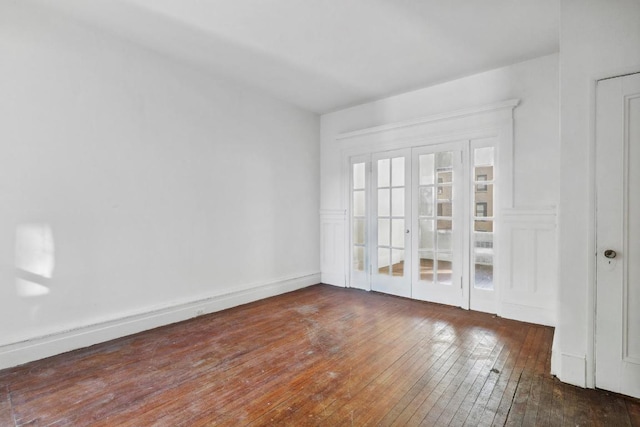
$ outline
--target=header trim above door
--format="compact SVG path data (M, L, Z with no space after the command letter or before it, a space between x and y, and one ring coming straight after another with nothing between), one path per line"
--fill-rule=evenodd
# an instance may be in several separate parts
M349 132L343 133L336 136L336 140L346 140L368 135L421 125L445 120L462 118L479 114L480 113L491 112L504 109L513 109L520 104L520 99L510 99L505 101L449 112L436 114L416 119L399 122L377 126Z

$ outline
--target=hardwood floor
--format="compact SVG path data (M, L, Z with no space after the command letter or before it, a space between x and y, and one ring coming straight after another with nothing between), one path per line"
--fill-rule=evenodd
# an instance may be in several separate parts
M491 315L373 293L320 285L61 355L0 372L0 426L88 426L321 425L471 425L565 425L640 426L640 402L602 391L586 390L563 384L548 374L553 328L505 320Z

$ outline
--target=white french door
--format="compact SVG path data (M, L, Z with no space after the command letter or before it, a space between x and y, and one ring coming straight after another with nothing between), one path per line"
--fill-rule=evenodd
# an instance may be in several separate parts
M372 159L372 244L369 248L372 260L371 267L371 289L377 291L405 297L411 297L411 253L409 249L411 244L410 237L411 233L409 220L410 216L411 200L410 149L405 149L373 154Z
M495 148L491 139L464 141L381 152L351 158L351 246L352 262L350 280L351 286L417 299L491 312L495 312L495 293L493 276L494 190L494 166Z
M412 215L413 223L412 256L414 263L412 278L412 298L458 306L462 306L463 284L463 275L462 271L464 250L463 246L464 224L464 184L463 161L464 149L461 143L439 145L413 149L413 208Z

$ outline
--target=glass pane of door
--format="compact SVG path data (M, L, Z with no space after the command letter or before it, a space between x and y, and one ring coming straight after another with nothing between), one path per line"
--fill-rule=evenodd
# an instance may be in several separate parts
M352 232L352 272L364 272L366 267L365 257L366 253L367 230L366 207L366 162L352 163L352 187L351 191L352 209L351 208L352 216L351 220Z
M404 276L405 224L405 157L396 157L392 158L385 158L377 160L377 207L378 236L377 241L378 263L378 273L395 276Z
M473 163L472 171L473 175L472 183L473 203L473 253L472 283L475 289L494 290L493 270L494 248L493 250L494 235L494 148L490 147L474 148L472 155Z
M453 202L454 194L453 186L454 176L452 160L453 155L451 151L419 155L417 164L419 169L417 190L418 198L418 249L420 262L418 267L420 280L450 285L452 281L453 246L452 241L454 206Z

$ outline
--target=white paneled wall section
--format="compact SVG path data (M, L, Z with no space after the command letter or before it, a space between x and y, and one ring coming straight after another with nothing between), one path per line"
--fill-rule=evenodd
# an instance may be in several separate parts
M548 325L556 325L556 297L558 264L557 259L557 217L555 208L539 208L537 209L505 209L502 214L502 231L499 235L502 251L500 276L506 279L501 289L501 316Z
M346 211L337 209L335 210L321 210L320 215L321 243L321 279L323 283L341 286L346 286L345 265L344 263L345 253L344 241L345 237Z

